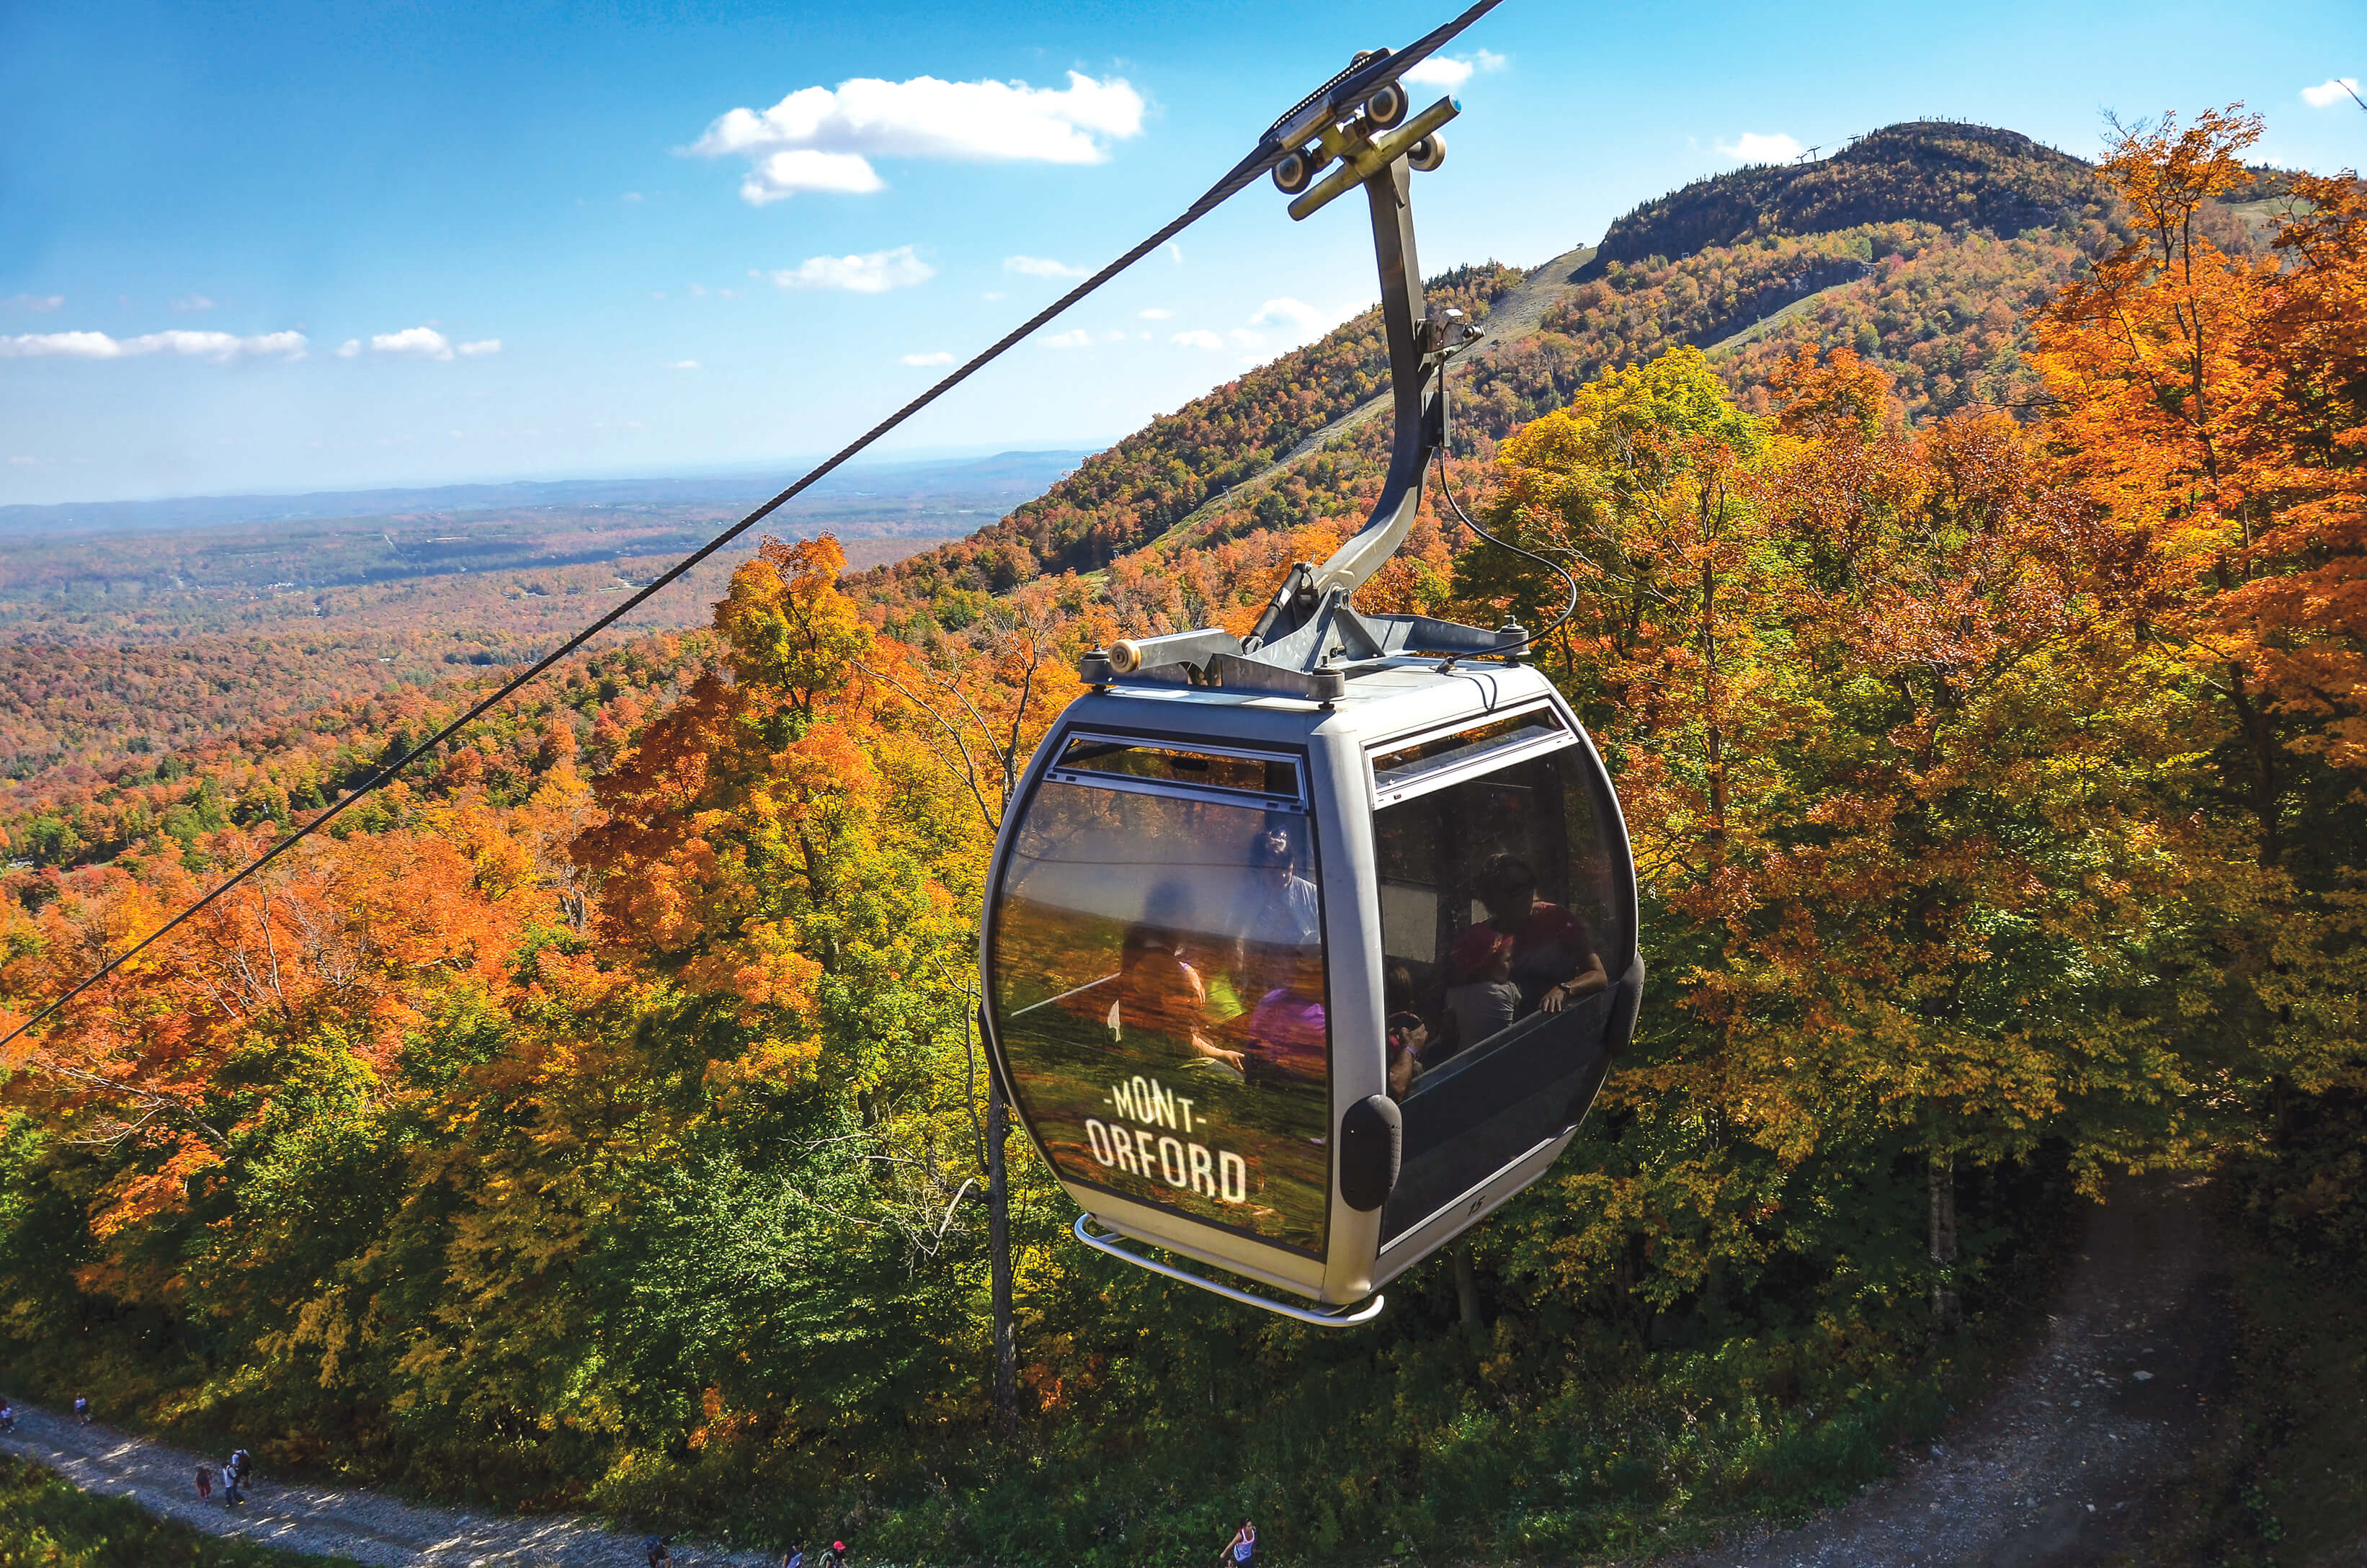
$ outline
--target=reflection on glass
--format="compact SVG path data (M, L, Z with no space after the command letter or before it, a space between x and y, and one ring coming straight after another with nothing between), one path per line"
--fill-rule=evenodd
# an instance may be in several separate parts
M1307 1253L1321 1253L1328 1210L1328 1028L1319 902L1307 818L1297 812L1055 780L1046 781L1032 800L994 902L991 938L992 1008L1013 1088L1033 1128L1064 1176L1217 1222Z

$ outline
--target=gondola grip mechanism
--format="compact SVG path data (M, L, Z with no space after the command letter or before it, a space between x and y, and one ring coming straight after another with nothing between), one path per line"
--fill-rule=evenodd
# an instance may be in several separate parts
M1345 192L1375 177L1459 113L1459 104L1446 97L1399 127L1358 146L1353 137L1342 147L1340 165L1288 205L1287 212L1292 219L1301 222Z

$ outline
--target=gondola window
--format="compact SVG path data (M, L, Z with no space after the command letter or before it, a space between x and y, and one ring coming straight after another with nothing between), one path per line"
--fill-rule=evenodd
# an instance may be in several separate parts
M1036 790L994 900L991 933L994 1010L1013 1091L1035 1134L1065 1177L1319 1256L1328 1218L1330 1041L1319 873L1295 759L1077 742Z
M1600 1060L1613 985L1633 956L1607 803L1595 798L1578 743L1557 722L1498 722L1421 746L1376 754L1376 784L1392 778L1417 791L1375 813L1375 842L1387 1009L1422 1046L1401 1097L1404 1166L1383 1215L1384 1241L1421 1224L1573 1121L1571 1099ZM1548 747L1489 769L1487 759L1536 739Z

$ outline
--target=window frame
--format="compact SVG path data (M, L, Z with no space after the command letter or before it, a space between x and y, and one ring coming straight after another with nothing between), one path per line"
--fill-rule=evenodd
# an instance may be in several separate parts
M1365 744L1364 768L1369 808L1376 815L1381 811L1531 758L1579 744L1580 736L1573 722L1549 697L1516 705L1476 722L1467 717ZM1414 778L1384 789L1379 778L1378 758L1387 753L1496 723L1520 720L1541 710L1554 720L1554 730L1464 759L1452 760Z
M1264 748L1202 742L1192 736L1129 733L1118 731L1080 728L1058 736L1061 749L1028 792L1029 802L1044 782L1054 781L1133 792L1180 797L1236 805L1254 805L1311 816L1308 774L1308 757L1305 748L1280 744ZM1295 794L1283 795L1210 785L1192 785L1095 769L1064 767L1060 759L1078 741L1105 743L1129 748L1166 749L1251 761L1290 760L1297 781Z

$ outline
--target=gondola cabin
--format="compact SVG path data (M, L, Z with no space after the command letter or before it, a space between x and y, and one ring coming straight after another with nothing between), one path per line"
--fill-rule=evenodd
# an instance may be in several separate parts
M1642 987L1632 859L1615 797L1593 745L1549 682L1523 662L1534 639L1512 620L1492 630L1353 608L1353 597L1406 539L1436 459L1444 500L1485 540L1445 487L1448 365L1483 335L1459 312L1425 304L1414 240L1409 175L1440 166L1451 98L1414 113L1397 78L1486 6L1397 55L1370 51L1269 129L1259 154L1301 219L1353 188L1365 190L1373 227L1395 410L1390 470L1370 518L1325 562L1295 564L1245 638L1211 627L1117 642L1082 662L1092 693L1069 707L1034 756L998 836L982 928L983 1023L999 1088L1082 1210L1078 1237L1144 1267L1307 1321L1335 1325L1370 1320L1383 1283L1428 1256L1544 1173L1566 1145L1633 1028ZM1138 1250L1143 1242L1315 1305L1219 1283Z
M1543 1174L1572 1135L1633 1024L1640 991L1633 876L1619 810L1591 742L1546 679L1522 665L1396 656L1348 668L1331 702L1197 687L1111 687L1074 703L1037 753L1001 847L983 938L988 1023L1005 1088L1029 1134L1086 1216L1106 1229L1334 1308L1363 1301Z

